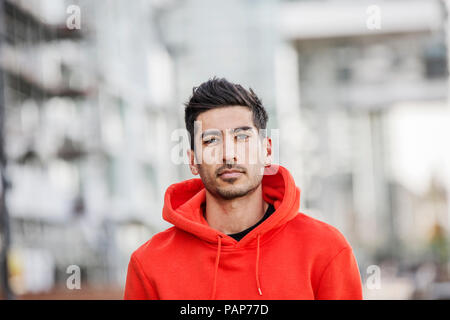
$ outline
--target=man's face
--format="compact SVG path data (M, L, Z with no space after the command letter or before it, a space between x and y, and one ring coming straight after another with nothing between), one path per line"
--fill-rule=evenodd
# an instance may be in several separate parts
M264 165L270 163L271 143L270 139L261 137L253 123L251 110L247 107L234 106L212 109L202 113L197 117L196 130L194 135L195 149L195 160L193 151L189 149L188 154L190 161L190 167L193 174L199 174L207 190L215 196L219 196L224 199L231 199L244 196L257 189L261 182Z

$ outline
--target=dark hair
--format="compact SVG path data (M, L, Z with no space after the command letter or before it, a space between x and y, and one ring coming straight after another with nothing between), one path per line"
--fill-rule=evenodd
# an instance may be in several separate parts
M223 78L217 78L215 77L203 83L199 86L193 88L193 92L188 102L185 103L185 124L190 136L191 149L194 149L194 122L200 114L208 110L215 108L231 106L243 106L247 107L252 111L253 117L253 122L258 131L266 128L268 117L267 113L261 101L250 87L248 91L240 85L232 83Z

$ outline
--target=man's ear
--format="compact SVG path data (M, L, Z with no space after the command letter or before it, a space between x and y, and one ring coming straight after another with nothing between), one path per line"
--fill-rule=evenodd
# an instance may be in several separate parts
M194 175L198 175L198 169L196 164L195 163L195 155L194 150L190 149L188 151L187 149L187 154L189 161L189 166L192 174Z
M264 154L265 158L264 165L265 167L269 167L271 165L272 161L272 143L271 138L267 137L265 137L264 140Z

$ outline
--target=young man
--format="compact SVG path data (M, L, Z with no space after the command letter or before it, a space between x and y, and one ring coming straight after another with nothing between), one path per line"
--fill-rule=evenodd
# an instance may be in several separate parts
M224 79L214 78L194 88L192 98L186 103L185 116L186 127L191 136L191 149L188 153L191 173L200 177L171 185L165 193L163 218L175 226L155 235L132 254L129 264L124 299L362 299L362 290L359 270L350 245L339 231L333 227L299 212L300 191L288 170L281 166L271 164L272 141L260 133L265 130L268 117L260 100L251 89L247 90Z

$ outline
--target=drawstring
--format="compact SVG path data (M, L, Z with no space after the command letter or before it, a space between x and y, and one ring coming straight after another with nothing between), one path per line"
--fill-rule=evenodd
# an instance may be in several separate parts
M262 293L259 278L259 268L260 250L260 234L258 234L257 239L257 246L256 263L255 274L256 278L256 282L259 295L263 296L262 295Z
M216 289L217 275L219 262L221 249L221 239L220 235L217 235L218 239L218 247L215 264L214 276L213 289L211 297L211 299L214 299L216 291Z
M217 234L218 240L217 254L216 256L214 272L213 289L211 296L211 299L214 299L216 291L217 277L219 263L221 250L221 236ZM260 249L260 234L258 234L257 239L257 246L256 261L255 274L257 287L259 295L263 296L262 292L259 277L259 271Z

